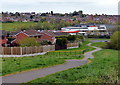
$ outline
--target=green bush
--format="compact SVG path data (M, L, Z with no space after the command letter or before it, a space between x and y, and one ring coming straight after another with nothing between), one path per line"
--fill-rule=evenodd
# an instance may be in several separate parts
M116 33L115 31L111 37L111 41L107 43L107 44L106 48L117 49L115 50L120 50L120 31L116 31Z
M18 43L21 47L30 46L36 46L40 45L35 38L23 38L25 39L21 39L17 40L17 45Z
M67 38L68 41L75 41L76 39L76 35L69 35Z
M50 41L44 40L39 43L42 45L50 45L52 43Z
M63 46L67 44L67 39L65 38L57 38L56 43L56 45Z

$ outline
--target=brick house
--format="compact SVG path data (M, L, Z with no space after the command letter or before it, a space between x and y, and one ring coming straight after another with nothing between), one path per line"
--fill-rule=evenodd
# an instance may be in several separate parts
M11 45L13 46L17 46L19 44L17 42L23 39L29 38L32 37L30 38L35 37L33 38L37 39L41 37L41 34L35 30L23 30L25 31L12 32L11 32L9 36L11 39Z
M3 30L0 30L0 48L1 46L6 47L7 45L7 40L8 42L7 37L7 32Z
M11 32L9 37L12 39L11 44L12 46L16 46L17 45L17 41L27 38L32 37L30 38L34 37L38 42L40 42L45 40L50 42L53 44L54 44L56 39L55 38L53 34L51 33L46 32L48 31L44 32L46 31L43 32L35 30L23 30L25 31Z
M11 32L9 36L9 41L11 46L18 46L17 40L18 41L19 41L23 39L31 37L31 38L34 37L38 42L47 41L51 43L51 44L55 44L56 42L56 37L66 35L68 35L68 33L63 33L50 31L46 30L42 31L36 30L22 30L24 31Z

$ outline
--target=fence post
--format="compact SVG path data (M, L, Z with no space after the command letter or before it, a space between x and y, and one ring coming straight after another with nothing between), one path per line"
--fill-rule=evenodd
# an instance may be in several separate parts
M13 55L13 47L11 47L11 55Z
M20 47L20 51L21 53L20 54L22 55L22 47Z
M25 47L26 51L26 55L27 53L27 47Z

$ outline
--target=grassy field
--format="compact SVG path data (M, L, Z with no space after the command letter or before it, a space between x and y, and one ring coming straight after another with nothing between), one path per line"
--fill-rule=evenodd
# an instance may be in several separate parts
M11 23L2 23L2 28L0 28L0 30L13 31L20 30L22 28L28 28L28 29L37 24L36 22L15 22Z
M36 79L37 80L33 80L29 82L28 83L28 84L32 84L33 85L37 83L117 83L118 81L117 73L118 71L118 51L116 50L107 49L103 49L103 50L96 52L93 54L95 57L96 58L92 59L92 62L83 66L82 66L75 68L60 72L50 75L49 75L45 77Z
M106 45L106 42L92 42L92 44L90 45L102 48L103 47Z
M86 40L109 40L111 39L101 38L86 38Z
M2 58L2 75L10 74L11 73L18 72L30 69L39 68L47 67L50 66L58 64L61 64L65 62L65 59L79 59L83 58L82 51L83 50L89 51L95 49L87 46L85 45L89 43L90 42L85 41L87 42L84 42L80 48L75 48L66 50L62 50L54 51L50 52L45 55L34 56L28 57L20 57L6 58Z
M2 75L2 58L0 56L0 75Z

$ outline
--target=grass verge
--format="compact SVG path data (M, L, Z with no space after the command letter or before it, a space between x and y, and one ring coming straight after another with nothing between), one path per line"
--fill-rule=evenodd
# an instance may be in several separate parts
M92 44L90 45L102 48L106 46L107 43L105 42L92 42Z
M55 65L64 63L66 59L79 59L83 58L83 55L81 55L82 53L81 51L86 49L88 49L85 51L89 51L94 49L94 48L86 46L86 44L90 43L86 41L85 41L80 48L76 48L65 50L58 50L61 51L73 51L71 52L58 52L56 51L50 52L45 55L34 56L26 57L15 57L9 58L11 57L6 58L2 58L2 75L11 74L11 73L20 72L26 70L34 69L38 68L42 68ZM77 50L82 50L80 51Z
M75 68L70 69L65 71L60 72L50 75L49 75L45 77L36 79L31 81L27 83L27 84L31 85L30 84L34 85L38 83L47 83L45 84L54 83L72 83L70 84L75 83L110 83L117 84L118 82L118 51L116 50L107 49L103 49L103 50L93 53L93 54L95 57L96 58L92 59L92 62L83 66Z

